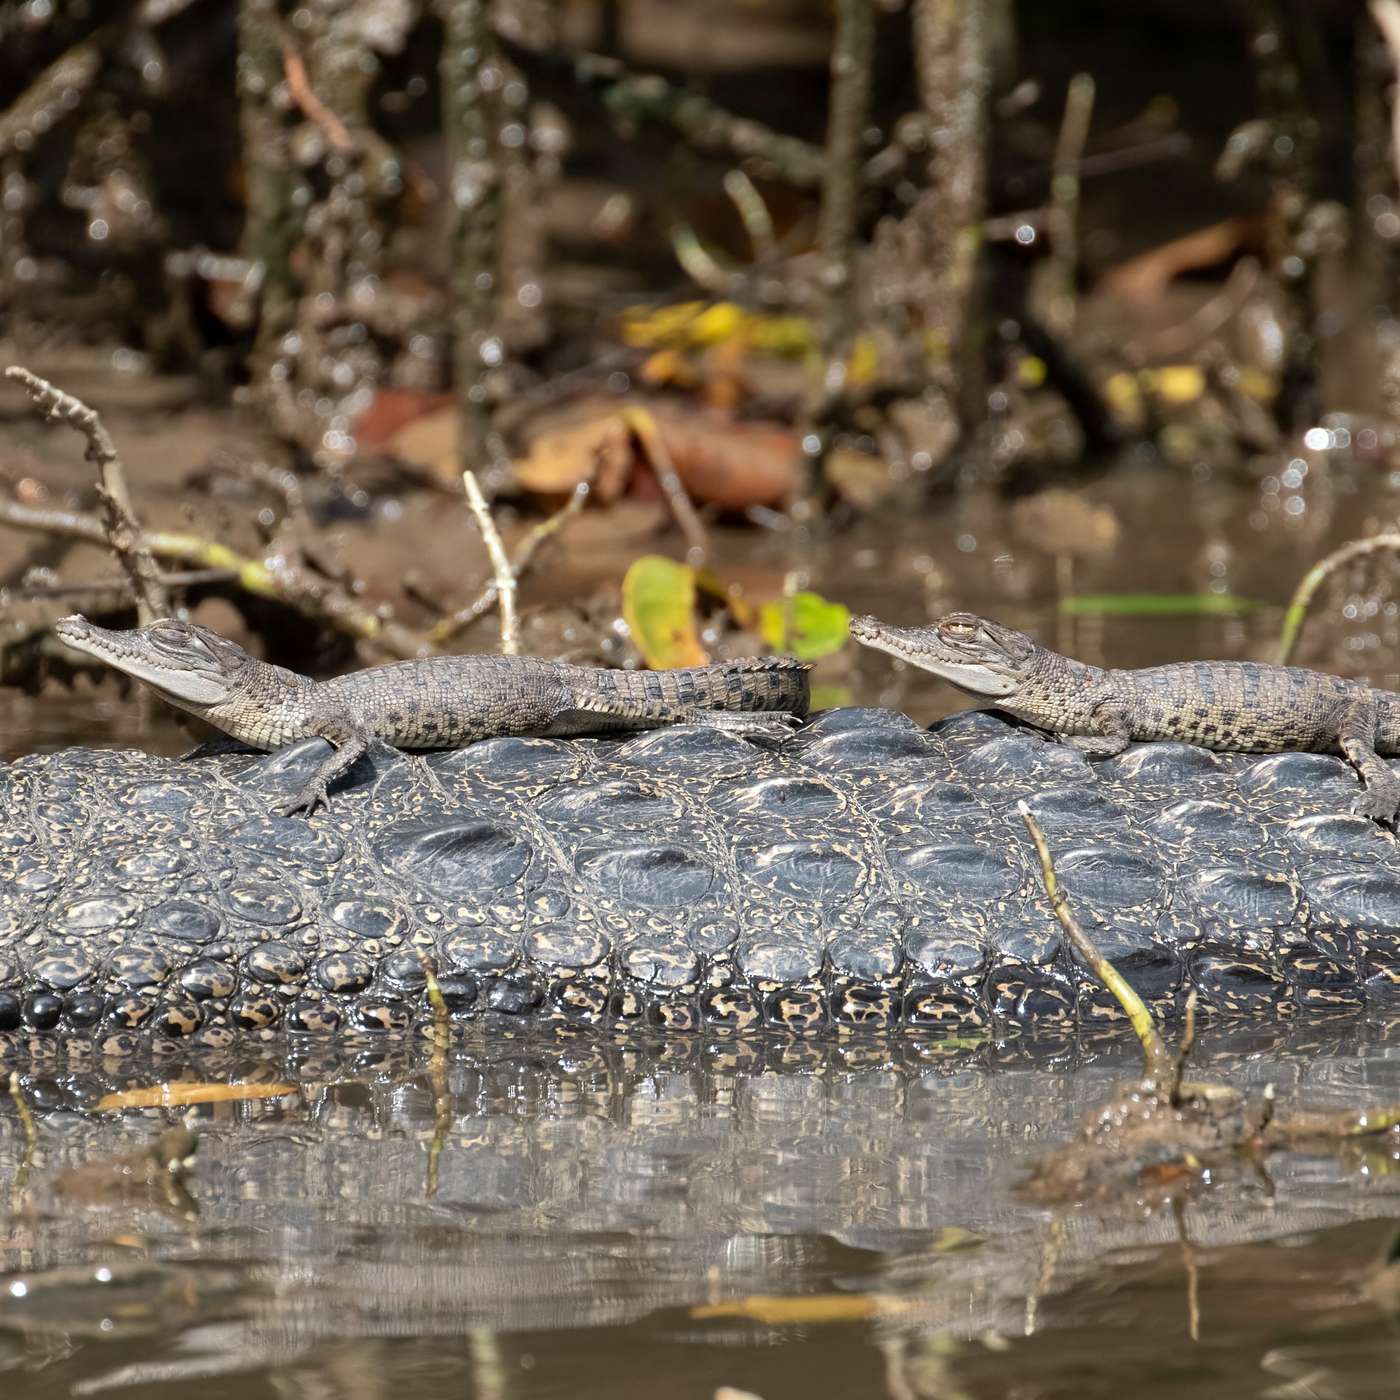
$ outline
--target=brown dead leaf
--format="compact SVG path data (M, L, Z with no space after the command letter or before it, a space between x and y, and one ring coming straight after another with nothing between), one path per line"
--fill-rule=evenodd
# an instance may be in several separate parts
M683 415L673 408L654 413L678 477L694 501L736 511L758 505L778 506L796 489L798 441L792 432L778 426L732 422L716 415L693 414Z
M455 406L447 406L415 418L391 434L382 444L383 451L407 468L445 489L457 490L460 478L459 449L459 418Z
M369 447L377 447L388 442L394 435L418 419L437 414L452 405L452 395L445 393L428 393L414 390L396 389L380 389L375 395L369 406L356 422L355 433L361 443Z
M544 434L534 440L528 456L516 464L516 478L526 490L548 495L567 494L583 481L592 482L594 496L603 501L615 500L624 490L637 460L630 432L620 416L614 412Z
M739 423L720 416L669 405L656 405L649 410L678 476L692 501L737 511L755 505L779 505L792 492L796 478L797 443L791 431L771 425ZM516 478L526 490L551 495L565 494L580 482L591 479L600 500L614 500L631 481L637 464L647 459L626 419L626 404L613 411L539 436L532 444L528 455L517 463Z

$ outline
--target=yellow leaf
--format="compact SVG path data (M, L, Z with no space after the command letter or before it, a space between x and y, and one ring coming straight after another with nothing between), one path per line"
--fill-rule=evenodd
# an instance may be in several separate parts
M639 558L628 569L622 584L623 613L633 638L647 665L656 670L705 664L709 661L696 632L696 579L693 569L665 557L652 555Z

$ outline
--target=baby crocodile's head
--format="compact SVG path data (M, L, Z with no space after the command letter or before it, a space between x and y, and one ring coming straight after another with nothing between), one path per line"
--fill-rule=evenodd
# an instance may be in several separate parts
M855 617L850 624L850 634L860 643L928 671L974 695L986 698L1003 699L1014 695L1030 677L1041 648L1024 634L969 613L958 612L945 615L929 627L903 628L888 625L872 617Z
M148 685L173 704L196 713L231 699L242 677L261 664L234 643L199 625L174 619L160 619L139 630L121 631L104 629L75 614L55 624L54 632L66 645L95 658Z

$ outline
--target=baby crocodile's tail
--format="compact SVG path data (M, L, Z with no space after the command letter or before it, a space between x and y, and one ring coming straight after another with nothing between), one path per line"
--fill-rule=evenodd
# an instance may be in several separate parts
M657 671L603 671L615 687L617 694L629 700L660 703L681 708L724 711L775 711L806 717L810 704L809 663L786 657L740 658L707 666Z

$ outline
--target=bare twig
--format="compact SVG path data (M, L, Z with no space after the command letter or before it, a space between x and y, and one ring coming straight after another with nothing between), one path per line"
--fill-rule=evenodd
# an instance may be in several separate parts
M745 227L755 260L762 262L770 260L777 255L777 244L772 216L762 195L745 171L736 167L725 174L723 184L726 193L734 204Z
M511 573L517 582L531 566L540 547L561 530L564 524L581 510L592 490L589 482L581 482L575 488L565 505L551 516L533 526L523 539L511 564ZM494 576L472 603L437 622L428 632L428 638L435 647L442 647L455 638L458 634L498 605L500 593Z
M5 376L23 386L47 422L65 421L87 440L86 458L97 466L99 475L98 491L105 513L105 538L132 584L141 625L172 614L171 603L132 506L123 467L115 446L95 410L21 366L10 366Z
M0 607L6 599L58 599L105 594L129 596L131 591L129 579L109 578L80 583L41 585L24 585L0 589ZM162 572L159 579L165 588L188 587L198 585L235 581L238 575L232 570L221 567L171 572Z
M1123 1007L1144 1049L1147 1078L1167 1082L1175 1071L1174 1058L1167 1049L1146 1006L1109 960L1102 954L1077 923L1057 878L1051 854L1042 829L1025 801L1018 801L1017 808L1029 832L1040 862L1044 885L1056 917L1071 947Z
M292 45L288 44L283 47L283 64L289 93L300 111L321 130L332 147L343 152L352 151L356 145L345 125L338 116L323 103L314 90L301 55Z
M818 185L822 178L825 157L819 147L723 109L703 95L658 75L632 72L614 58L594 53L575 55L556 50L532 49L497 31L501 47L528 76L567 78L598 97L613 118L630 126L653 124L668 127L697 151L724 154L747 163L759 173L770 173L804 188Z
M488 506L474 473L468 469L462 475L469 505L476 519L492 563L499 601L500 615L501 650L504 655L518 655L520 649L518 624L515 607L516 580Z
M333 582L316 578L303 569L279 559L259 560L245 556L217 541L178 532L151 531L143 535L144 543L154 555L207 569L229 570L241 590L286 604L306 616L389 655L404 658L419 657L432 649L426 638L356 601L348 590ZM26 531L102 545L107 541L103 524L91 515L31 507L0 498L0 524Z
M663 434L653 414L647 409L630 406L622 409L619 414L628 429L640 443L675 520L687 542L691 563L702 563L708 549L708 537L703 524L677 471Z
M1075 284L1078 264L1077 229L1080 188L1078 170L1094 104L1095 86L1092 76L1080 72L1070 82L1054 157L1050 203L1045 222L1050 236L1050 255L1041 265L1038 280L1041 284L1040 311L1050 328L1063 336L1072 330L1076 311Z
M1256 257L1243 257L1235 264L1220 290L1205 300L1186 319L1143 338L1128 342L1122 349L1123 359L1132 364L1144 363L1152 359L1169 359L1185 354L1212 336L1219 334L1240 312L1255 293L1262 270Z
M1388 531L1344 545L1313 566L1304 577L1293 594L1284 617L1276 658L1279 665L1289 664L1304 622L1316 592L1329 575L1350 561L1383 550L1400 551L1400 531Z
M11 1071L8 1082L8 1092L15 1105L22 1126L27 1148L30 1152L37 1143L37 1132L32 1113L23 1094L20 1077L17 1071Z
M0 117L0 158L20 148L38 132L51 129L78 105L72 99L80 97L94 82L103 66L102 48L96 37L91 37L66 52L44 69Z

